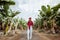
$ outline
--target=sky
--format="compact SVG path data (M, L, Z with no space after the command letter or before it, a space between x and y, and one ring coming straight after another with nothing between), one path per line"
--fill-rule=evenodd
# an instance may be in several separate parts
M41 6L44 5L45 5L45 6L49 4L51 7L52 7L58 4L59 2L60 4L60 0L14 0L15 3L17 3L13 6L11 6L11 9L16 11L20 11L21 13L16 16L17 18L21 18L27 21L29 17L32 17L33 22L34 21L36 17L37 19L39 12L38 10L41 10Z

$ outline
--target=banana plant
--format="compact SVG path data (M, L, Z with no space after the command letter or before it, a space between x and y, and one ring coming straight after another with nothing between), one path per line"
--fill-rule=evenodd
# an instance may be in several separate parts
M2 23L1 21L2 25L2 26L5 31L4 32L5 34L11 31L11 30L13 23L12 21L15 16L21 12L16 11L14 12L8 7L11 5L15 5L15 2L11 0L7 1L8 0L0 0L0 7L1 5L0 13L2 16L1 15L2 21L1 19ZM8 10L10 10L10 13L9 12ZM11 12L11 15L8 14L10 14ZM2 8L2 6L3 6L3 7Z
M19 27L23 30L25 30L27 26L27 22L23 19L20 19L19 22Z
M39 17L41 21L43 21L42 25L43 23L44 24L45 19L46 20L47 26L50 31L51 27L53 30L51 31L56 30L54 28L54 24L56 24L60 21L56 21L56 20L60 19L58 18L59 14L58 11L60 7L59 5L60 5L60 4L57 5L56 6L51 8L48 4L46 8L44 5L42 6L40 11L38 12L40 12L38 17ZM36 21L37 21L37 20L36 19ZM54 21L55 20L55 23ZM52 22L53 22L53 23L52 24ZM43 25L43 26L44 26L45 25ZM53 26L52 27L52 25L53 25Z

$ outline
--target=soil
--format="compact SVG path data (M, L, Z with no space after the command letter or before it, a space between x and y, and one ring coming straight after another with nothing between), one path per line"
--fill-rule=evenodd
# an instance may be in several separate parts
M49 34L41 33L40 33L33 31L33 36L31 40L60 40L60 35L56 36L53 35L53 36ZM27 40L26 31L20 31L20 33L15 34L11 36L0 36L0 40Z

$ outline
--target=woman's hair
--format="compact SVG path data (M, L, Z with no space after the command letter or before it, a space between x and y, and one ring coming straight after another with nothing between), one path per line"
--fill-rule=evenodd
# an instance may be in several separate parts
M31 17L28 18L31 19Z

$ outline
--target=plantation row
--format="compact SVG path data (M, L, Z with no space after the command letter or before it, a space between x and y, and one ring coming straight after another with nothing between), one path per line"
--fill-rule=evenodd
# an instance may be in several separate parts
M49 5L45 6L41 6L41 10L37 11L40 12L37 19L34 21L34 27L32 28L39 30L40 32L40 30L49 32L54 33L59 33L60 31L60 4L55 5L57 6L51 7ZM5 1L0 0L0 32L1 30L4 34L8 34L10 31L19 29L22 30L26 30L27 26L27 22L23 19L14 18L16 15L20 13L21 12L16 11L12 11L12 9L10 9L10 5L15 5L15 2L10 0L9 1L5 0Z
M15 2L11 0L7 1L9 0L2 1L4 0L0 0L0 32L1 30L4 34L8 34L10 31L20 29L22 30L26 28L26 21L22 19L14 18L14 17L21 12L18 11L12 11L12 9L10 9L10 5L13 5L14 7L15 3Z
M41 10L39 10L39 14L37 19L35 21L35 25L34 23L35 30L36 28L40 30L42 29L42 31L47 31L49 33L60 33L60 4L55 5L57 6L52 7L48 6L50 5L44 6L45 5L41 6Z

